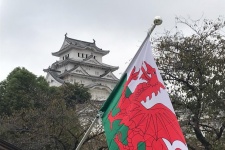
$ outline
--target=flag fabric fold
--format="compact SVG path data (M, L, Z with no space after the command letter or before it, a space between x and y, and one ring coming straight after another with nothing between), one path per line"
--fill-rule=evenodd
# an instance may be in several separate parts
M154 60L148 35L141 46L122 76L119 82L113 90L100 111L103 112L102 120L109 149L112 150L180 150L188 150L186 142L176 116L171 102L158 69Z

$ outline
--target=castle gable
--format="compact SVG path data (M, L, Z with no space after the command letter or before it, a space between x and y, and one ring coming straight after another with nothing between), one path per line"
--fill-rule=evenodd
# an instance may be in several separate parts
M102 78L114 80L118 80L118 78L110 71L107 72L101 75Z
M97 60L92 57L92 58L85 60L83 61L86 63L88 63L96 65L103 65L97 61Z
M70 73L73 73L83 75L90 75L80 66L77 67L73 69L72 69Z
M70 44L68 41L64 40L64 41L60 49L60 50L65 48L69 46Z

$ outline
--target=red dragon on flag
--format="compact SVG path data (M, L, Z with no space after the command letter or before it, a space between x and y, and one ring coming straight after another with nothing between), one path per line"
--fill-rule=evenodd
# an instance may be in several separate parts
M118 103L118 107L120 110L120 112L114 116L112 116L112 112L109 113L108 118L111 124L111 128L113 128L112 125L113 121L117 120L121 120L120 124L122 124L128 127L128 132L127 136L128 144L126 145L121 142L121 136L119 132L114 139L120 149L129 150L133 150L137 149L138 143L141 142L145 142L146 149L153 149L156 147L161 150L167 150L169 147L174 146L179 150L181 143L185 143L185 140L181 131L175 115L172 111L162 104L157 102L157 99L152 99L153 94L157 97L160 93L160 89L165 89L164 85L159 81L157 77L155 68L153 68L145 62L146 68L145 70L143 65L140 70L135 73L135 66L132 71L132 72L125 85L123 90L122 95ZM140 79L147 81L137 85L134 92L129 94L129 84L133 81L137 80L141 71ZM147 107L142 104L148 101L154 101L155 100L156 102L152 102L153 106ZM182 146L185 147L185 145Z
M110 150L117 150L115 149L124 150L188 150L186 142L178 122L170 100L154 60L151 50L149 39L148 37L126 70L120 81L112 92L101 110L103 114L102 118L108 144Z

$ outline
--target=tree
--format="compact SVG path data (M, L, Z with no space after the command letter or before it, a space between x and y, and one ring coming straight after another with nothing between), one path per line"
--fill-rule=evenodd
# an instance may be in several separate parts
M225 137L224 133L225 125L225 82L224 78L225 68L224 66L225 62L225 39L223 30L225 25L224 19L220 17L214 21L206 19L193 20L180 17L175 19L177 24L175 33L167 31L164 35L156 39L156 44L155 49L158 54L158 58L156 60L164 80L166 84L171 98L178 115L190 149L204 149L209 150L214 149L225 148L224 141ZM179 29L179 25L188 27L189 33L184 34Z
M0 107L0 114L7 113L5 114L10 114L15 110L19 110L25 108L41 107L40 104L41 104L40 100L46 100L47 97L49 93L47 93L49 88L49 86L45 79L42 76L38 77L24 68L17 67L10 73L4 81L0 82L0 105L4 107Z
M82 104L90 100L91 98L91 94L89 93L87 88L86 88L81 84L76 83L72 84L68 83L65 83L65 84L59 87L59 91L62 92L62 95L64 99L65 100L68 107L74 107L76 103L77 104Z
M18 67L13 70L4 81L0 82L0 136L9 142L14 144L22 149L28 149L32 150L41 149L58 149L71 150L76 148L93 119L97 113L98 108L94 103L90 101L91 96L87 89L82 85L76 83L72 84L67 83L59 87L50 87L46 81L42 76L38 77L24 68L20 68ZM107 147L105 139L103 136L102 128L97 128L96 126L95 130L85 141L82 150L95 149Z
M37 150L43 149L66 150L74 150L78 145L80 141L90 124L92 117L86 118L86 124L81 124L80 120L79 113L70 108L67 107L65 101L60 99L56 99L45 103L45 109L40 108L28 109L23 109L16 111L10 116L3 116L1 119L0 133L2 138L22 149ZM99 148L104 147L105 143L105 138L102 138L103 134L102 130L97 130L92 134L90 135L84 143L82 149L86 150ZM94 112L89 112L89 114L86 113L86 116L93 116L90 114Z

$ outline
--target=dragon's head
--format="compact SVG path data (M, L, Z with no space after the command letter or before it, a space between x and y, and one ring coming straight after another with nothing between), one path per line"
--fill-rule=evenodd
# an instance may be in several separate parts
M156 73L156 69L152 67L147 63L144 61L144 63L146 67L146 70L143 66L141 67L142 73L142 74L140 78L147 81L147 84L148 82L150 86L151 84L151 86L156 84L158 83L158 79Z
M145 82L140 83L138 87L137 85L137 91L141 91L139 92L137 92L136 99L137 100L143 103L145 103L147 101L152 100L152 96L157 96L160 92L160 88L165 89L164 85L159 81L157 76L156 69L152 67L146 62L144 60L141 70L142 75L141 73L140 79L145 80Z

